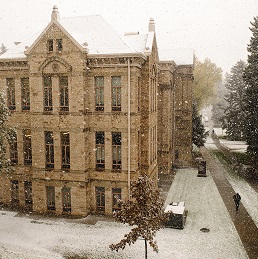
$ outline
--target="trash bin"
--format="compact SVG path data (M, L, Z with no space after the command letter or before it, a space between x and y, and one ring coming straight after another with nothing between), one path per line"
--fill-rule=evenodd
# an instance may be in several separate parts
M203 160L199 162L198 167L198 175L196 176L200 177L204 177L208 176L206 174L206 161Z
M186 219L187 214L185 208L185 203L181 201L182 202L173 202L168 205L167 206L164 212L168 214L168 219L165 224L165 228L166 227L170 228L183 229L185 225Z

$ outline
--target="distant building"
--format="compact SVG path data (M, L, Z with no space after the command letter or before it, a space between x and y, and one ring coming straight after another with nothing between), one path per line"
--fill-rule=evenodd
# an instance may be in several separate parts
M85 215L92 213L112 214L112 210L119 209L116 197L127 199L130 195L129 190L130 182L136 179L140 172L146 173L158 183L158 173L169 173L174 165L188 167L191 163L191 134L193 53L177 63L172 50L158 50L155 34L155 25L152 18L149 23L148 34L128 33L121 37L98 15L84 17L60 18L58 10L54 5L50 23L38 36L33 35L25 42L18 42L0 57L0 89L6 93L6 104L12 113L7 124L17 130L16 142L10 145L8 155L15 170L11 175L0 174L0 202L23 207L39 212L70 213L74 215Z

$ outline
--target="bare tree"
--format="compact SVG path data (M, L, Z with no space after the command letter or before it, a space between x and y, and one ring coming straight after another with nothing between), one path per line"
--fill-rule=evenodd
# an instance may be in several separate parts
M142 174L136 181L131 184L131 189L132 199L125 202L121 202L121 210L115 211L114 216L116 220L124 224L128 224L133 227L129 233L125 235L123 239L119 243L110 245L111 250L115 250L124 249L127 244L133 244L140 238L144 239L145 243L145 258L147 258L147 241L156 253L158 250L157 242L153 240L157 231L162 227L162 223L165 219L165 215L163 211L163 201L160 196L160 192L152 179L149 178L146 174Z

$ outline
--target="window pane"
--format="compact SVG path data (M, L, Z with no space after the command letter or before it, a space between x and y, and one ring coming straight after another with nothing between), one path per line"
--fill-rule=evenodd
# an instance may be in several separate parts
M114 76L110 79L113 80L111 82L112 86L121 86L121 77L119 76Z
M54 147L53 132L47 131L49 132L45 132L45 146L46 162L46 168L54 168Z
M53 40L51 39L47 41L48 52L49 51L53 51Z
M116 133L112 133L112 145L121 145L121 133L119 132L114 132Z
M121 208L121 203L119 203L119 200L121 200L121 188L112 188L112 198L113 204L112 208L113 206L113 211L116 210L122 209Z
M60 78L59 76L59 81L60 97L60 111L69 111L69 104L68 81L68 77L66 76L61 76Z
M25 181L24 184L25 200L25 204L32 204L32 182Z
M64 187L62 189L62 198L63 208L63 212L71 212L71 192L70 188Z
M10 150L10 159L12 163L13 164L17 164L18 162L18 156L17 141L17 136L15 133L14 140L9 144Z
M49 76L45 76L43 77L44 89L44 110L47 111L52 111L53 107L51 106L53 106L52 101L52 78Z
M70 168L70 141L69 132L61 132L61 145L62 161L62 168Z
M10 110L14 110L16 109L15 98L15 83L14 78L8 78L6 79L7 91L7 105Z
M102 76L98 76L96 77L95 78L95 86L102 87L104 87L104 77Z
M30 130L24 130L23 134L24 154L24 164L27 165L31 165L32 163L32 155L31 138L31 134Z
M30 95L29 82L29 78L21 78L21 90L22 106L22 110L30 110Z
M111 85L112 89L111 89L112 107L112 111L121 111L121 77L112 77L111 80Z
M60 51L63 49L62 39L57 39L57 50Z
M105 212L105 188L103 187L95 187L96 203L96 210L101 213Z
M96 168L101 168L101 169L105 168L105 137L104 132L97 132L95 133L96 151Z
M18 181L16 180L11 180L11 200L13 204L15 204L19 203L19 188Z
M95 78L95 110L98 111L104 111L104 77L102 76L98 76L96 77Z
M121 169L121 133L119 132L115 133L112 133L112 166L113 169Z
M96 132L95 136L96 138L96 144L104 144L104 132Z
M47 209L50 210L55 210L55 187L51 186L46 186L47 202Z

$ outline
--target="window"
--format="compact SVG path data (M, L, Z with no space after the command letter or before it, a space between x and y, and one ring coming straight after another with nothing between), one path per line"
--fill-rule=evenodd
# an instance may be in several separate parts
M18 157L17 142L17 136L15 133L13 141L9 144L10 150L10 159L12 164L18 164Z
M47 41L47 45L48 51L52 52L54 50L53 46L54 48L53 39L51 39Z
M62 39L57 39L56 41L57 51L62 51L63 48Z
M112 198L113 202L112 203L112 207L113 211L116 210L120 210L121 208L121 203L119 203L119 200L121 200L121 188L112 188Z
M179 150L175 150L175 160L178 160L179 158Z
M140 77L138 77L137 81L138 95L138 111L141 111L141 94L140 81Z
M43 77L44 91L44 111L51 111L53 110L52 95L52 78L49 76L45 76Z
M105 187L95 187L96 203L96 211L100 213L105 213Z
M71 212L71 192L70 188L64 187L62 189L62 200L63 208L63 212Z
M102 76L98 76L96 77L95 78L95 110L98 111L104 111L104 77Z
M111 78L111 85L112 99L112 111L121 111L121 77L119 76L115 76Z
M21 89L22 109L23 111L28 110L30 110L30 95L29 82L29 78L21 78Z
M121 133L119 132L115 133L112 133L112 157L113 161L112 166L113 169L121 169Z
M23 141L24 161L24 165L31 165L32 163L32 155L31 138L31 134L30 130L24 130L23 135Z
M32 205L32 182L28 181L25 181L24 184L25 200L25 205Z
M47 202L47 209L50 210L55 210L55 187L53 186L46 186L46 190Z
M96 132L95 136L96 146L96 168L99 169L104 169L105 167L105 137L104 132Z
M7 91L7 107L12 111L16 110L15 97L15 82L14 78L8 78L6 79Z
M19 188L18 181L16 180L11 180L11 200L12 204L18 204L19 202Z
M61 145L62 161L62 167L63 169L70 168L70 141L69 132L61 132Z
M53 132L48 131L46 132L45 133L45 147L46 163L46 168L54 168L54 145Z
M68 77L66 76L60 76L59 79L59 83L60 99L60 111L69 111L69 101L68 84Z

